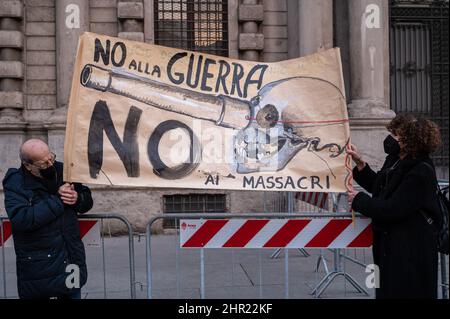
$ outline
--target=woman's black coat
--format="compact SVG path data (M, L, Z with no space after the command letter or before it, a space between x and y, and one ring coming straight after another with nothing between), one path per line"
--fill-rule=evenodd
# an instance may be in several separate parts
M415 158L407 157L402 160L395 156L389 155L380 171L376 173L366 164L365 168L359 172L356 166L353 172L355 181L372 195L372 197L362 192L358 193L353 200L352 208L364 215L373 219L373 254L375 264L379 266L380 274L380 285L376 292L376 298L437 298L437 287L438 257L436 237L433 228L426 221L420 210L424 211L432 217L439 220L437 214L436 179L434 170L423 162L433 165L431 159L426 155Z
M76 264L80 270L80 286L85 285L87 278L87 272L84 246L80 238L79 226L77 217L77 213L84 213L91 209L93 202L89 188L80 184L74 184L78 197L77 203L72 206L64 204L57 193L58 188L63 184L63 163L55 162L57 178L51 187L41 179L34 176L23 167L16 169L9 169L3 181L3 185L5 196L5 208L11 222L16 258L18 292L20 298L41 298L58 297L70 294L72 290L67 288L66 279L71 272L66 272L67 265Z

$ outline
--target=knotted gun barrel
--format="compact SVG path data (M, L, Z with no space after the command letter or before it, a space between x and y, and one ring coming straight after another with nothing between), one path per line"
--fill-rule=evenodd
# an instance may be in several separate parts
M109 92L133 99L151 106L168 111L186 115L195 118L214 122L216 125L228 128L239 129L244 129L249 125L250 119L254 116L253 111L249 103L222 95L216 96L197 92L166 84L142 77L120 70L109 70L89 64L82 69L80 80L83 86L105 92Z

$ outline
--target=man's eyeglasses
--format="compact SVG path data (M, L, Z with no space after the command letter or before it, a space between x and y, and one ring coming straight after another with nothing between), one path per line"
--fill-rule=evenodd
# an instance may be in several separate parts
M39 161L35 163L32 163L30 164L40 169L44 169L49 167L49 166L53 165L56 160L56 154L52 152L50 153L51 157L48 160L44 162L45 161ZM52 164L47 164L50 162Z

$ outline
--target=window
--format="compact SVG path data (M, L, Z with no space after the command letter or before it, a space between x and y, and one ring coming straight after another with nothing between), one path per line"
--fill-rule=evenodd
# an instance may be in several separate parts
M449 92L449 81L448 54L449 50L448 33L448 1L428 0L418 1L390 0L390 82L391 96L390 100L393 110L397 112L407 112L426 117L436 122L441 127L442 147L433 156L436 166L449 166L449 102L448 98Z
M161 45L224 56L228 56L228 0L154 0L155 39L155 43Z
M163 210L165 214L176 213L220 213L226 211L226 194L185 194L181 195L163 195L163 203L164 207ZM175 220L165 219L163 223L163 228L175 228Z

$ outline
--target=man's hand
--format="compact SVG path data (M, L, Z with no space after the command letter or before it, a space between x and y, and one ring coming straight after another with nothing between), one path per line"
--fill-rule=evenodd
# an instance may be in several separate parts
M66 183L60 187L58 191L64 204L70 205L74 205L77 201L78 197L78 193L74 190L74 186L68 183Z

